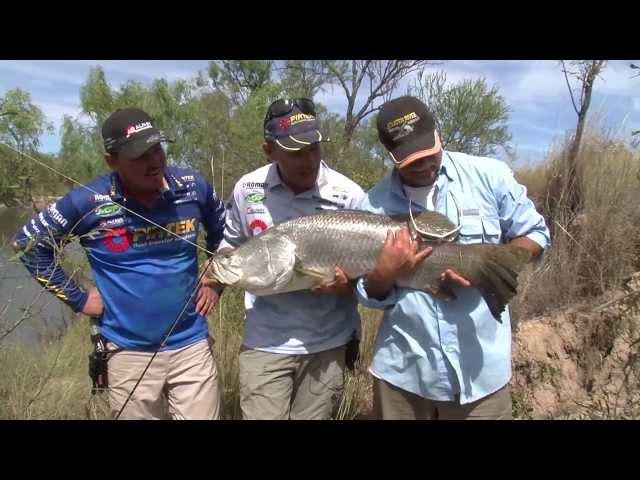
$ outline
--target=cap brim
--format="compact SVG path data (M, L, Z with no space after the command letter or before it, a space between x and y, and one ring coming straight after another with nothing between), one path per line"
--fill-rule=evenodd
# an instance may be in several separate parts
M397 148L390 152L395 165L399 168L402 168L421 158L433 155L441 151L442 148L437 130L432 132L416 138L412 141L405 144Z
M323 136L319 130L310 130L312 131L305 132L295 135L289 135L275 139L276 144L285 150L290 151L298 151L310 145L324 141L323 140Z
M140 157L149 149L159 143L169 141L165 135L160 131L154 128L137 135L131 140L123 145L119 150L117 154L119 159L128 160Z

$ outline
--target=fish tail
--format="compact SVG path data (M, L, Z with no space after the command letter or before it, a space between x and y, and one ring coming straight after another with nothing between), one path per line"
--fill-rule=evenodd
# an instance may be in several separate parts
M517 294L518 275L531 256L530 251L515 245L505 245L495 246L481 245L479 251L481 260L476 264L477 268L472 269L467 278L472 282L473 286L480 291L492 314L496 320L501 321L501 316L510 300Z

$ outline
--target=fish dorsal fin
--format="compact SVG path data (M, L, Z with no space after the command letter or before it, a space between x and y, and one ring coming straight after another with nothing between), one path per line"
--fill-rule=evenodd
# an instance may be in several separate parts
M419 237L425 241L452 241L456 239L460 230L460 226L456 226L444 215L435 211L426 210L414 213L410 210L408 214L403 214L389 215L392 220L408 224L411 235L415 238Z

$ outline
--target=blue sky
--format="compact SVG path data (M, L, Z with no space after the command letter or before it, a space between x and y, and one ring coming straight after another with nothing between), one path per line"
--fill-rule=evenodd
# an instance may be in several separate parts
M497 85L511 109L509 125L518 160L524 162L542 159L555 139L561 138L566 130L575 127L576 119L561 70L557 61L520 60L512 61L453 60L440 62L430 70L445 70L449 81L455 82L462 79L484 77L490 85ZM199 71L207 68L208 60L0 60L0 97L8 90L18 87L30 92L33 103L39 106L55 127L56 134L42 136L41 150L56 153L60 147L59 129L64 113L76 117L81 113L79 99L80 87L86 79L91 66L102 65L111 86L116 87L128 80L136 80L148 84L157 78L165 78L169 81L192 77ZM610 61L602 77L596 83L590 111L593 118L597 118L621 137L629 138L631 130L640 130L640 77L632 78L635 71L628 67L630 61ZM347 103L339 86L319 94L316 98L334 112L343 114Z

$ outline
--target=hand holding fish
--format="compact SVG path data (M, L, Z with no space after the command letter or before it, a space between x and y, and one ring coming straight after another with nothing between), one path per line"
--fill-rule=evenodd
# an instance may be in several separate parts
M87 300L82 310L83 314L93 317L100 317L103 312L103 304L101 296L96 287L91 287L88 291L88 295Z
M196 312L204 316L206 316L217 303L219 298L219 296L211 287L204 284L204 282L199 285L196 300Z
M388 231L383 247L377 259L376 265L373 270L367 277L367 288L368 294L378 298L384 298L388 293L397 279L401 276L410 272L415 269L418 264L432 252L433 248L429 246L418 252L418 242L410 238L408 227L404 226L394 233L391 229Z
M446 269L439 278L442 282L454 285L461 287L470 287L472 286L471 282L452 269Z

